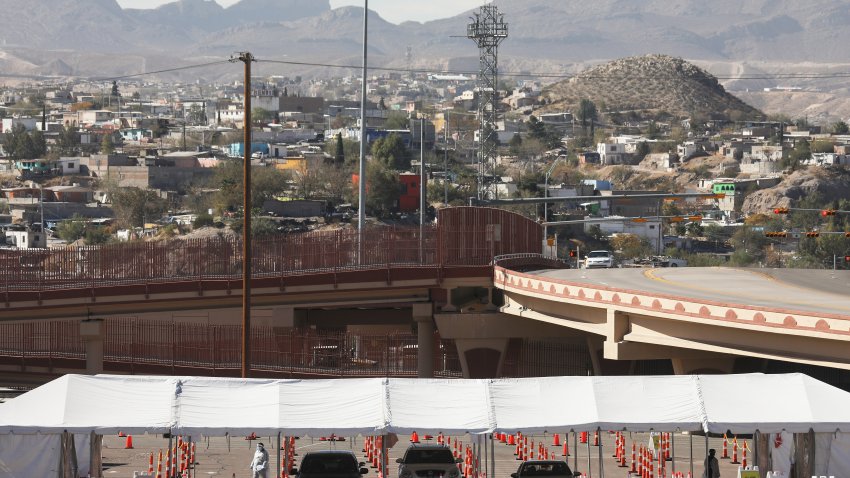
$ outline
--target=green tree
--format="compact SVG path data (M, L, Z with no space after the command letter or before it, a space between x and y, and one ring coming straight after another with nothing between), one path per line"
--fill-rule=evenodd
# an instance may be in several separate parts
M76 214L71 218L60 222L56 227L56 233L59 238L69 243L71 243L83 237L84 237L87 226L87 222L86 219L78 214Z
M109 191L116 220L120 226L125 228L142 227L145 223L159 219L168 208L167 202L158 196L154 190L131 187L117 187Z
M410 169L411 163L410 152L406 147L400 135L392 133L386 137L376 140L372 146L372 155L374 159L383 163L390 168L404 171Z
M515 156L519 156L521 152L520 148L521 148L523 142L522 138L520 134L515 133L509 142L509 150L511 154Z
M195 104L194 103L186 114L186 120L189 124L196 125L203 125L207 124L208 119L204 109L200 105Z
M75 154L80 144L80 136L76 128L69 125L65 125L59 135L57 145L61 154L68 155Z
M586 133L588 124L590 123L591 132L590 135L593 136L594 126L598 116L598 111L596 106L590 99L582 99L579 103L576 115L582 123L582 128Z
M850 133L850 126L846 122L842 121L838 121L832 125L832 131L834 134L843 135Z
M809 142L806 140L802 140L797 143L792 151L788 155L782 159L781 164L784 168L795 170L799 168L802 162L811 159L811 151Z
M335 141L335 152L334 156L336 164L342 166L345 162L345 150L343 141L341 133L337 133Z
M370 161L367 165L367 190L366 206L370 213L378 217L385 217L390 213L396 209L400 193L401 184L399 180L397 171L392 168L386 163L379 161Z
M407 113L399 111L394 111L389 113L387 118L384 124L384 128L388 130L403 130L409 128L409 118Z
M112 154L115 150L115 148L112 139L112 134L108 132L103 134L103 138L101 142L101 154Z
M213 226L214 220L213 216L207 213L202 213L197 215L192 224L194 229L199 229L203 227Z
M251 115L253 123L260 124L265 124L269 122L275 118L275 113L265 109L261 108L252 108Z

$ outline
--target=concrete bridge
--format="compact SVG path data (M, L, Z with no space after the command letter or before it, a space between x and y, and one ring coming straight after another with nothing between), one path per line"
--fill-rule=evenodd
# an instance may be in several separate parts
M252 280L252 322L258 347L251 353L257 376L332 374L492 377L516 374L586 373L605 374L765 370L769 360L850 370L848 276L832 271L755 271L728 269L566 270L558 262L541 259L542 230L538 224L515 214L489 208L451 208L440 211L437 226L373 229L360 242L355 231L304 234L255 242L254 276ZM173 373L232 375L238 370L238 330L241 314L241 246L235 241L213 239L205 241L176 241L61 250L4 252L0 261L7 273L0 284L0 382L45 380L66 372ZM329 349L336 367L315 366ZM588 362L565 371L566 351L577 353L568 360ZM640 368L649 362L667 362L669 370ZM335 341L310 339L345 334Z

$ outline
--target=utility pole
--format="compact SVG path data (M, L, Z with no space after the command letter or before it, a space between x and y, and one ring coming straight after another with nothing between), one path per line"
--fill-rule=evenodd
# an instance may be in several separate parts
M444 159L444 175L443 179L444 199L444 206L448 207L448 144L451 110L446 110L445 136Z
M251 362L250 336L251 332L250 322L251 300L252 259L251 236L251 101L251 63L256 61L253 55L249 52L240 52L238 58L231 58L231 62L240 61L244 62L244 97L243 176L244 193L243 202L243 262L242 315L242 345L241 378L248 378L250 374Z

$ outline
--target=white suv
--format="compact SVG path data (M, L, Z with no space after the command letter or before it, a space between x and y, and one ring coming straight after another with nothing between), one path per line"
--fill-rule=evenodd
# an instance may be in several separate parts
M592 251L587 254L585 261L585 269L596 268L610 268L614 267L614 257L612 251L602 250L595 251Z
M396 460L399 464L398 473L398 478L460 478L460 471L457 465L461 460L454 458L451 449L443 445L419 444L412 444L407 449L403 457Z

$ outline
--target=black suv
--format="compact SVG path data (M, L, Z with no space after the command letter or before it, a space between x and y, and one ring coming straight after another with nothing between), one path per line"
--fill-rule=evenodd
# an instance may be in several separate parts
M348 451L326 450L306 453L302 458L300 468L293 468L289 470L289 475L295 475L299 478L359 478L368 472L368 468L361 467L365 463L360 463L352 452Z
M399 464L398 473L398 478L460 478L460 472L457 465L461 460L455 459L450 449L445 445L412 444L407 449L403 457L396 460Z

